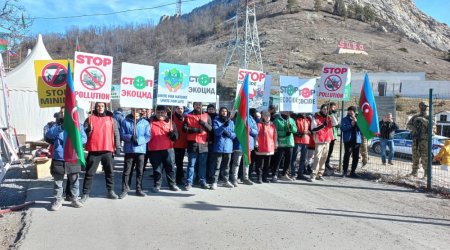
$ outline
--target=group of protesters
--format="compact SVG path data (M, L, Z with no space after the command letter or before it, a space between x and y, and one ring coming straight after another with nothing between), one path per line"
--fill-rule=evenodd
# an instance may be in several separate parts
M143 189L144 170L149 160L153 170L153 185L152 192L159 192L162 184L162 173L166 175L168 187L171 191L189 190L196 185L203 189L232 188L238 187L239 183L248 185L277 182L279 178L284 181L304 180L310 182L324 180L324 170L331 167L330 160L338 129L342 130L344 145L343 172L341 177L358 177L355 172L359 159L359 146L361 142L361 134L356 123L356 107L352 106L347 109L347 116L340 122L337 115L335 102L321 105L320 110L314 114L283 112L278 113L274 106L270 106L268 111L258 112L251 108L247 123L251 155L249 164L244 164L242 148L235 131L235 123L236 112L222 106L216 114L215 105L208 105L205 111L201 102L193 102L193 110L188 111L182 106L165 107L157 106L155 111L138 109L131 109L131 113L125 116L120 109L113 113L107 110L107 104L99 102L84 123L79 124L84 148L87 153L84 179L80 193L78 177L82 167L76 164L64 161L64 130L62 122L62 110L59 118L45 133L45 138L49 138L53 147L53 160L51 166L51 172L54 178L55 201L52 203L51 210L57 211L62 205L64 176L67 175L66 200L71 201L74 207L81 207L88 201L94 178L100 162L104 170L108 199L124 199L131 190L131 181L134 168L136 181L135 194L142 197L146 195ZM114 189L114 157L124 152L121 192L117 195ZM186 172L183 168L183 160L186 154L188 159ZM348 174L350 156L352 156L352 164Z

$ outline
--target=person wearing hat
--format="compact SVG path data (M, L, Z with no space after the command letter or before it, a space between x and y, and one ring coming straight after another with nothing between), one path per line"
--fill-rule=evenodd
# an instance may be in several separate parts
M344 145L343 170L342 177L346 177L349 165L350 156L352 156L352 164L351 168L350 177L357 177L355 171L357 167L359 159L361 139L361 133L359 128L357 124L356 113L357 109L354 105L347 108L347 116L343 118L340 127L342 132L342 136Z
M132 109L132 113L127 116L122 122L120 130L121 137L124 142L124 167L122 177L122 192L119 197L121 199L125 198L130 190L131 184L131 179L133 170L133 166L135 166L136 172L136 195L142 197L146 196L142 189L142 184L145 155L147 151L147 144L150 139L150 126L148 121L140 116L140 110Z
M95 109L92 113L86 120L84 124L85 131L88 137L85 149L89 152L88 153L86 164L86 172L83 183L83 194L81 198L81 202L84 203L88 200L92 185L93 178L101 161L104 170L107 190L107 198L112 199L118 199L118 197L114 191L114 179L113 156L120 153L120 134L117 123L113 118L113 113L107 110L106 109L106 103L102 102L97 102L95 105Z
M211 182L213 182L213 177L215 170L213 167L214 162L214 158L213 147L215 137L214 135L214 131L212 131L208 133L208 153L207 162L206 179ZM215 104L208 104L207 109L207 113L209 116L212 122L213 123L216 117L218 117ZM198 168L198 166L196 166L196 171Z
M407 129L410 130L411 138L413 142L412 147L412 159L413 163L412 168L412 172L408 175L415 177L418 175L419 163L421 163L424 170L424 179L427 175L428 153L428 140L429 132L428 134L429 115L427 110L428 106L425 102L420 102L419 105L420 113L411 117L407 124ZM436 125L433 121L433 127Z
M150 153L150 161L153 168L154 178L154 185L153 192L160 192L161 184L162 169L164 168L166 175L170 191L179 191L180 189L176 186L175 177L174 155L173 142L178 139L178 134L176 125L170 120L165 107L160 105L156 110L156 118L151 121L151 138L148 144L148 149Z

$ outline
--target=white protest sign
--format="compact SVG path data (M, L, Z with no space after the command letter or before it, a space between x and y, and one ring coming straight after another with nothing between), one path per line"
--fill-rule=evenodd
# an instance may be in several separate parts
M109 56L101 55L79 52L75 52L74 82L74 87L77 98L97 102L110 102L111 98L112 72L113 68L113 57Z
M259 111L267 111L269 106L270 100L271 91L272 81L272 75L266 75L264 86L264 91L262 101L262 105L260 109L262 109Z
M259 71L250 70L244 69L239 69L236 93L239 93L241 87L244 81L247 74L249 75L249 104L250 108L255 108L260 111L262 110L263 102L264 91L265 91L264 85L266 76L263 72Z
M188 91L190 71L190 67L186 65L169 64L165 63L159 63L159 74L157 104L159 105L182 106L187 106L188 100Z
M351 80L350 67L343 65L325 65L323 68L320 80L318 86L317 90L317 94L318 98L340 100L344 99L345 88L346 84Z
M140 65L123 62L122 65L121 80L120 84L121 88L120 95L120 106L124 107L141 108L152 108L153 102L154 68L153 66Z
M190 67L189 87L188 90L189 94L188 97L188 101L198 101L212 103L216 102L216 90L217 84L216 80L217 70L217 66L212 64L208 64L188 63Z
M316 79L301 79L297 77L293 76L280 76L280 111L292 111L296 113L310 113L315 112L317 104L315 92Z
M120 98L120 85L116 84L112 84L111 91L111 100L119 100Z

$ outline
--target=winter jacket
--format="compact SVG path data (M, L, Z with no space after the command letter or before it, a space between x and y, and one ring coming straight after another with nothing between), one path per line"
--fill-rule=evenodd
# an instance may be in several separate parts
M167 150L173 148L173 142L178 139L178 133L175 124L168 119L164 120L158 120L156 119L151 122L151 139L148 144L148 151L156 151Z
M334 139L333 130L333 126L337 126L338 122L335 116L328 116L324 115L319 112L314 115L314 116L311 123L311 129L313 133L313 139L315 144L322 143L328 143ZM327 121L327 125L324 124L326 119Z
M121 137L124 142L124 147L123 151L126 153L147 153L147 142L151 139L150 128L148 121L142 118L136 120L136 131L137 145L135 145L132 139L134 132L134 118L132 115L128 115L122 122L121 129L120 128Z
M123 120L125 119L125 115L120 111L114 111L113 116L113 117L117 122L119 125L119 126L121 125Z
M379 122L380 134L379 138L380 137L382 139L393 139L393 137L395 133L396 130L399 129L398 125L394 122L384 121L384 120Z
M294 139L293 134L297 132L297 127L295 122L292 118L281 115L276 118L273 122L277 130L278 146L279 147L294 147Z
M228 118L227 122L225 122L223 118L219 116L216 116L213 123L214 139L213 148L213 152L220 153L232 153L233 149L233 139L236 138L234 122Z
M311 137L311 120L306 117L297 117L295 121L297 127L297 131L298 132L294 133L294 140L296 144L304 144L308 145L310 143Z
M46 137L51 139L53 142L53 155L52 159L57 160L64 161L64 131L61 125L59 125L55 124L48 129L45 135ZM82 124L80 124L80 132L83 146L87 141L87 137Z
M352 120L349 115L343 118L343 119L340 126L343 134L342 133L343 142L345 143L349 142L353 139L352 136L355 135L356 137L355 143L359 144L361 143L361 133L359 128L357 124L354 126L351 125Z
M200 114L194 110L186 116L183 126L183 130L187 133L187 141L195 142L199 144L207 144L208 133L212 130L212 122L209 115L206 113ZM203 125L200 124L200 119L205 124Z
M249 117L248 121L250 140L250 150L254 150L255 146L255 141L257 140L258 134L258 128L257 124L254 119L250 116ZM233 141L233 151L241 151L242 149L239 141L236 136L236 138Z
M435 158L438 160L440 160L441 164L444 165L450 166L450 140L446 140L445 143L444 147L441 148L439 152L436 156Z
M176 113L174 113L172 118L173 122L176 127L178 134L178 139L173 143L173 147L175 148L179 148L183 149L187 148L187 135L183 130L183 125L185 118L183 115L180 115Z
M257 139L257 150L255 153L258 155L273 155L278 144L277 139L277 131L275 126L272 122L264 123L260 122L259 124L258 122L258 129L259 131Z
M84 123L84 127L88 138L86 145L86 150L90 152L102 152L106 151L113 152L116 148L120 148L120 137L119 126L113 117L111 111L106 111L102 114L98 114L96 110L94 110L92 115L88 117Z

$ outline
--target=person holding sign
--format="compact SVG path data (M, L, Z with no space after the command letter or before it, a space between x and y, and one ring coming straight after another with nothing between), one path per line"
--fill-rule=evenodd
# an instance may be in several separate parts
M329 143L334 139L333 132L333 126L336 126L338 123L335 116L328 116L328 104L322 104L319 112L315 114L312 120L311 127L313 134L313 139L315 143L314 160L312 168L311 179L313 181L317 179L322 181L324 180L323 175L325 168L325 162L328 155Z
M230 158L231 154L233 150L233 139L236 138L234 123L230 118L230 113L226 107L221 107L219 111L219 115L215 118L213 124L214 138L212 160L212 170L211 174L212 178L212 182L211 189L213 190L217 189L217 184L220 172L222 172L222 176L225 182L224 187L231 188L235 187L229 182Z
M167 115L166 107L159 105L156 110L156 118L151 121L151 139L148 144L148 149L150 153L150 161L153 168L154 180L154 185L153 192L158 193L161 188L161 176L162 168L164 168L170 190L175 191L181 191L176 185L175 180L174 163L173 161L174 157L173 142L178 139L178 133L176 127Z
M113 113L107 110L106 109L106 103L102 102L97 102L95 105L95 109L92 113L86 120L84 124L85 131L88 136L86 147L87 152L88 150L86 172L83 184L83 194L80 200L84 203L88 200L92 185L93 178L96 172L100 162L101 162L104 170L107 190L107 198L112 199L117 199L118 197L114 191L114 182L113 159L114 153L119 154L120 152L120 133L113 117Z
M263 182L268 183L268 177L271 158L274 154L276 150L278 145L276 128L270 120L271 115L267 110L262 113L261 121L257 125L259 131L255 147L256 162L255 165L257 176L256 183L261 184Z
M292 179L310 180L304 176L306 169L306 159L308 148L308 146L310 143L312 131L311 133L311 122L309 118L303 113L299 113L296 117L295 121L297 126L297 131L294 135L294 139L295 143L294 151L291 163L291 171ZM296 169L295 165L298 153L300 153L300 161L297 174L296 173Z
M295 121L289 116L289 112L283 111L280 116L279 116L274 120L274 124L277 130L278 149L275 155L275 161L274 169L272 169L272 182L277 182L277 177L279 168L284 160L281 179L287 181L293 181L287 174L288 169L291 164L291 160L293 152L294 144L295 146L293 134L297 133L297 127Z
M142 197L146 196L142 189L143 170L144 166L144 160L148 143L151 137L150 132L150 127L149 122L140 116L140 110L132 109L132 114L128 115L122 122L120 132L121 137L124 142L124 151L125 155L124 160L124 167L122 177L122 192L119 197L121 199L125 198L130 189L130 185L133 167L135 165L136 173L136 195Z
M185 119L184 112L184 106L176 106L175 111L172 117L173 122L175 125L179 135L177 140L173 144L174 149L175 153L176 175L176 184L181 187L183 184L184 173L183 168L183 160L186 152L187 144L187 134L183 130L183 124Z
M54 194L55 200L52 204L50 210L57 211L62 205L64 175L67 174L67 181L68 187L66 188L66 192L70 191L71 195L70 197L72 206L78 208L83 207L83 204L78 200L79 188L79 174L81 171L81 166L75 163L71 163L64 161L64 144L66 139L64 136L64 130L62 122L63 117L60 117L58 123L49 128L45 135L45 137L51 140L53 145L52 160L50 168L51 175L54 179ZM83 145L88 140L82 124L80 127L80 132ZM59 115L64 116L64 111Z
M188 156L188 163L186 183L185 189L188 191L192 188L194 173L194 169L197 159L199 162L199 172L200 184L203 189L210 189L206 182L206 174L208 150L208 133L212 131L212 123L208 114L202 111L202 102L193 102L194 110L187 115L183 127L183 131L187 133L187 140L188 144L187 148Z

